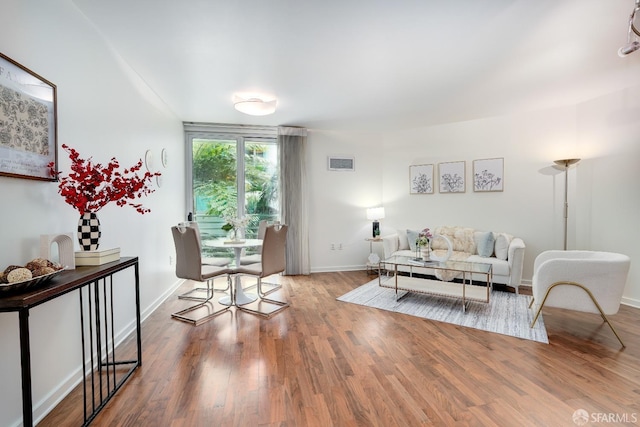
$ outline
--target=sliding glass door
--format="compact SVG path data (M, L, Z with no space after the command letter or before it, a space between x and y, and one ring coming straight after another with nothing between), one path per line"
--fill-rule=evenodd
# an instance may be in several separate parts
M245 238L255 238L260 220L274 221L279 219L279 185L278 150L276 136L269 134L256 134L255 129L240 128L237 132L231 132L199 131L186 131L187 157L191 167L188 171L187 209L198 223L203 240L224 237L228 234L221 228L226 224L225 217L249 217L250 223L244 232Z

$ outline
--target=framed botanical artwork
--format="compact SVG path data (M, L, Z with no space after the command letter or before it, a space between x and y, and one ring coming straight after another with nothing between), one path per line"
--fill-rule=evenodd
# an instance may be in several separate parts
M503 191L504 179L504 158L494 158L492 159L482 159L473 161L474 192L499 192Z
M57 178L50 176L48 164L53 163L54 170L57 170L57 127L56 86L50 82L11 59L0 53L0 175L38 180L55 181Z
M434 164L425 164L423 165L414 165L410 166L410 194L433 194L434 192L433 180L434 174Z
M440 193L465 193L465 171L466 161L459 161L457 162L451 162L439 163L438 167L439 171L439 189Z

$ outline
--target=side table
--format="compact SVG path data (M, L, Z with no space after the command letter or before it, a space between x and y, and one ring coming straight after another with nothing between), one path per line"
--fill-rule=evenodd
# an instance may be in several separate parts
M380 258L378 254L373 251L373 243L383 242L383 238L377 237L375 238L366 238L365 241L368 241L370 246L370 252L368 257L368 261L366 264L367 274L378 274L380 267Z

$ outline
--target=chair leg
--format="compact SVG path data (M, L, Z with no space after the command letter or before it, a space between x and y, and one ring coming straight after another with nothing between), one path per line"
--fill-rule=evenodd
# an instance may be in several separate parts
M209 279L207 282L207 288L201 288L207 290L207 298L198 304L171 314L172 318L193 324L195 326L199 325L228 310L229 310L230 306L223 306L218 309L214 309L215 303L211 301L214 295L214 287L213 283L214 279ZM230 276L227 274L227 288L230 288ZM203 313L199 317L199 313Z
M261 278L257 278L257 282L256 286L259 299L258 301L250 304L239 306L237 307L238 309L269 318L273 315L287 308L290 304L287 302L266 298L264 296L274 291L270 289L266 294L262 292L262 283ZM253 304L257 305L257 308L251 308Z
M562 285L575 286L580 288L586 292L589 296L594 304L597 308L601 316L604 321L610 328L620 343L622 348L626 348L624 343L613 326L597 301L589 289L582 285L578 283L574 282L556 282L551 285L547 290L540 306L537 311L531 326L533 328L546 301L552 289L558 286ZM533 303L533 299L532 299L530 307Z
M223 289L216 289L213 285L209 287L209 282L207 282L207 288L199 287L195 288L188 291L178 296L178 299L182 299L189 300L205 302L210 300L212 297L214 292L221 292L225 293L229 291L230 287L228 283L227 287ZM206 296L192 296L192 294L206 292Z

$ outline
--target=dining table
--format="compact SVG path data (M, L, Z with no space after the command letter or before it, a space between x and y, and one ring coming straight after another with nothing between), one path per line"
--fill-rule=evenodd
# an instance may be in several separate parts
M234 256L235 268L239 267L243 249L262 246L264 240L260 239L250 239L232 240L217 239L213 240L208 240L204 242L205 246L216 248L226 248L234 250ZM257 300L257 294L251 293L245 293L242 287L241 282L240 275L235 275L234 285L230 295L220 298L219 303L228 306L233 305L238 306L248 304Z

